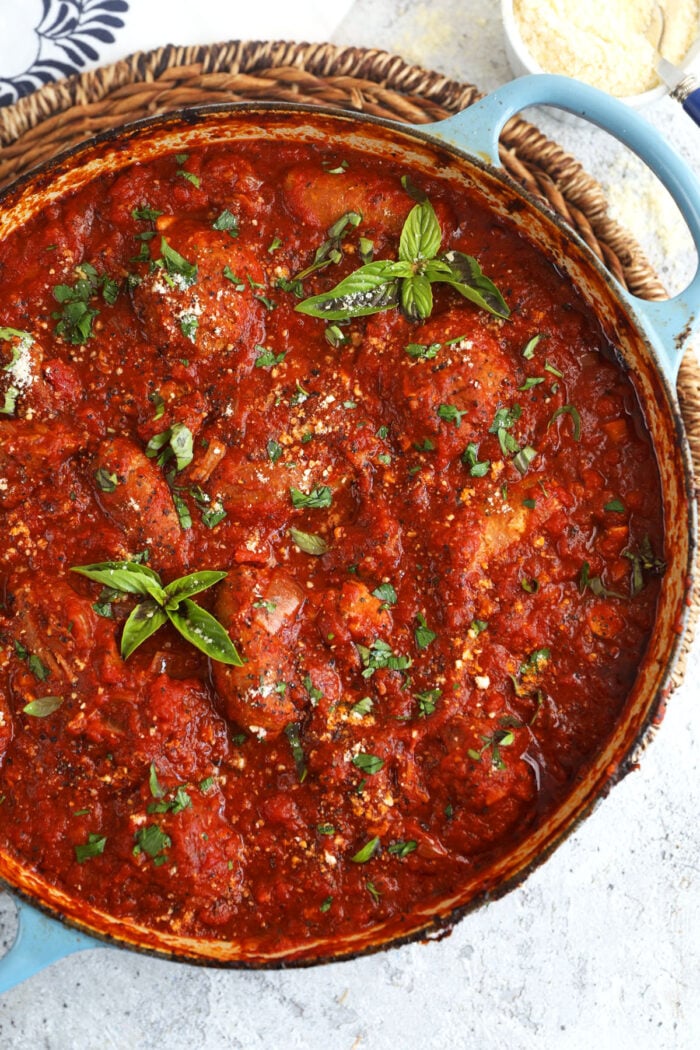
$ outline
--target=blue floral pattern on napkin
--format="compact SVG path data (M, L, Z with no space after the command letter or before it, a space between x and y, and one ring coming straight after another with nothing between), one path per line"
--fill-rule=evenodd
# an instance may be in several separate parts
M115 31L124 27L124 20L119 16L129 11L128 0L41 0L42 11L39 22L32 29L36 37L36 49L35 58L27 69L8 78L0 76L0 106L13 103L42 85L79 71L89 62L97 62L100 57L99 46L115 43Z

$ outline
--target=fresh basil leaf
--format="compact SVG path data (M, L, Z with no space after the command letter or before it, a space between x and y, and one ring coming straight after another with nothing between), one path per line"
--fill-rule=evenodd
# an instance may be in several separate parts
M625 513L625 507L621 500L616 498L604 504L604 511L609 512L621 513Z
M167 585L164 589L168 601L164 603L166 609L176 608L180 601L205 590L216 584L227 576L227 572L218 570L203 570L179 578Z
M125 660L149 637L162 626L166 623L168 618L165 612L157 602L151 599L147 599L135 606L125 623L122 633L120 648L121 656Z
M439 251L442 235L438 219L430 202L427 198L414 206L404 222L400 237L398 253L399 260L411 262L433 259Z
M237 652L226 630L212 615L189 599L184 599L176 610L168 610L167 615L173 625L185 639L214 660L233 666L242 666L244 662Z
M319 556L325 554L328 550L328 544L324 538L315 534L306 533L292 526L289 531L291 537L293 541L301 550L310 555Z
M470 301L498 317L506 318L510 317L510 310L498 289L492 281L484 275L476 259L458 251L450 250L441 257L450 267L451 277L444 276L439 279L449 284Z
M34 700L26 704L23 708L23 712L29 716L44 718L54 713L63 703L63 697L55 696L45 696Z
M71 570L112 589L121 592L155 597L160 592L158 596L164 598L165 592L162 588L160 578L157 573L145 565L131 561L98 563L84 566L72 567Z
M404 278L400 287L401 307L405 315L412 320L423 320L430 316L433 306L433 296L431 284L427 277L422 275Z
M330 291L308 298L295 307L296 311L312 316L330 320L343 320L355 317L371 315L398 305L398 283L396 269L398 264L385 261L377 261L362 266L344 279ZM405 267L401 267L401 274Z

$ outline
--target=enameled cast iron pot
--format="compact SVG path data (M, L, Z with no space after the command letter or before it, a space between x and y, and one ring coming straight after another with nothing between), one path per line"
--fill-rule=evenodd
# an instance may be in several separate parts
M430 911L414 913L400 931L383 926L333 946L333 958L342 958L448 927L469 908L513 886L558 843L632 765L641 744L662 709L684 626L695 558L696 526L690 455L674 391L680 360L695 328L700 307L700 267L685 292L666 302L647 303L623 290L575 234L512 183L499 171L498 138L506 120L531 104L552 105L584 117L601 126L632 148L655 172L673 195L691 232L696 249L700 249L700 188L691 173L641 117L606 95L563 77L537 76L515 81L456 116L429 126L415 127L309 107L262 103L198 109L132 125L80 147L11 187L0 200L0 239L56 196L78 187L105 169L113 171L165 151L185 151L201 144L229 143L262 136L284 142L335 140L380 155L390 154L416 173L439 169L479 191L494 213L512 224L576 285L597 314L606 333L633 372L658 457L665 504L667 567L650 647L614 735L558 810L515 850L463 886L461 893ZM51 887L11 858L0 855L0 877L18 894L19 930L13 947L0 962L0 992L64 955L108 942L153 951L187 961L230 966L261 965L276 966L328 960L330 950L321 943L301 960L279 956L249 959L235 943L188 939L149 931L101 913Z

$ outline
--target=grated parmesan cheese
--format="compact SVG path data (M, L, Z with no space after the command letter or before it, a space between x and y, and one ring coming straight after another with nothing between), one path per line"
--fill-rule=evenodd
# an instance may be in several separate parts
M548 72L569 75L619 97L635 95L656 87L659 81L656 71L658 56L654 39L655 9L660 8L664 17L663 56L673 63L682 62L698 32L699 0L588 0L585 4L577 0L514 0L513 11L522 40L540 66Z

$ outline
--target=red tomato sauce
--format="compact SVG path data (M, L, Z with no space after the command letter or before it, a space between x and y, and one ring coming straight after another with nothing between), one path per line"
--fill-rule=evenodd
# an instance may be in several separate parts
M510 319L497 318L440 284L429 319L411 322L396 308L336 325L296 312L300 298L328 290L367 259L396 259L401 228L415 202L402 184L400 166L346 152L256 143L243 151L201 149L104 176L47 209L2 246L0 414L0 842L2 849L72 896L120 917L187 936L244 941L261 950L300 950L313 939L331 941L444 900L543 822L609 738L626 700L653 625L663 554L662 500L656 461L633 385L581 297L542 256L470 197L441 180L420 179L440 221L443 247L473 255L510 306ZM119 649L122 628L140 596L109 593L71 567L138 559L167 582L199 570L223 570L228 576L193 599L222 622L245 662L240 668L210 660L166 623L124 660ZM340 237L337 258L294 285L339 217L352 209L363 217ZM169 440L185 428L192 438L191 459L178 469ZM168 250L197 271L168 270Z

